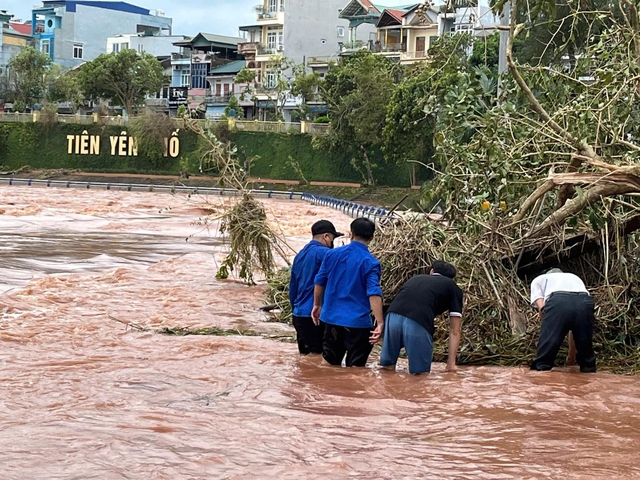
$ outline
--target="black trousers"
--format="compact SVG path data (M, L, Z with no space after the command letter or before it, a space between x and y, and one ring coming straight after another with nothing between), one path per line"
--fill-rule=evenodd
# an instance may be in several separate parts
M325 324L321 321L319 326L315 325L311 317L304 317L292 316L292 323L296 331L297 341L299 353L304 355L309 354L323 354L323 341Z
M358 367L364 367L373 348L369 340L373 328L355 328L332 325L327 324L325 328L323 346L323 357L329 364L340 366L346 353L346 358L345 362L347 367L355 366Z
M596 372L596 359L592 344L594 317L594 303L591 297L585 293L571 293L559 292L551 295L544 306L542 322L537 354L531 366L531 370L550 370L554 365L557 354L564 339L568 332L572 332L577 351L576 359L581 371L586 372Z

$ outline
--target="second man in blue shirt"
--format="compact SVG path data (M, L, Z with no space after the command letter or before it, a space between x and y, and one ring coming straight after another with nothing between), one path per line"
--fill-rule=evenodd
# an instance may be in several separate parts
M381 266L377 259L368 251L368 244L373 238L376 226L370 219L358 218L351 223L351 244L328 252L315 279L314 302L312 317L317 326L321 321L326 324L323 343L323 357L330 365L340 365L346 353L346 366L357 366L364 367L374 344L380 339L384 325L382 305L382 293L380 285Z

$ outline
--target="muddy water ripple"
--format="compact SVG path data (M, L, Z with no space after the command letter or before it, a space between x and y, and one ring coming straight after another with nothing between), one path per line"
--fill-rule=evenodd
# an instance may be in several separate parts
M197 224L203 213L193 199L150 193L60 191L9 187L0 189L0 358L0 455L3 479L304 479L308 478L363 479L463 478L640 478L637 448L640 438L640 382L635 378L605 374L583 375L570 371L533 373L521 368L462 368L458 373L446 373L440 364L430 376L411 377L403 367L395 374L373 368L350 370L321 366L317 357L299 358L293 344L257 337L171 337L131 330L111 317L153 329L163 326L214 326L251 329L267 335L291 334L289 326L269 323L257 310L262 301L263 287L247 287L235 281L216 281L214 274L224 250L213 229L204 230ZM348 228L349 219L331 210L314 209L303 203L275 202L267 204L295 250L305 243L309 224L322 217L334 220L339 229Z

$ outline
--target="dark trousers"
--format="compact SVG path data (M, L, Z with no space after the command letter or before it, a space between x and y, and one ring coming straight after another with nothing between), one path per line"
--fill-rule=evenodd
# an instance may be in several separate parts
M346 353L346 366L364 367L373 348L369 340L373 328L355 328L332 325L327 324L325 328L323 346L323 357L329 364L340 366Z
M321 321L319 326L315 325L311 317L302 317L292 316L292 323L296 331L297 341L299 352L301 354L323 354L323 341L325 324Z
M594 302L588 294L566 293L553 293L545 304L544 308L540 335L536 357L531 366L531 370L550 370L554 365L555 360L561 345L568 332L572 332L577 351L576 359L581 371L586 372L596 372L596 359L592 344L594 317Z

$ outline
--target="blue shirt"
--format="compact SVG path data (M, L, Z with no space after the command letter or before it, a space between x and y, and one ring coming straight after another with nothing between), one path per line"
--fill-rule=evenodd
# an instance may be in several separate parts
M369 251L366 245L360 242L352 241L349 245L332 250L328 252L315 279L315 284L325 287L324 299L320 318L323 322L333 325L356 328L369 328L373 326L369 296L382 296L380 285L381 266L379 262Z
M289 298L293 308L293 315L301 317L310 317L313 306L314 296L314 279L319 270L325 255L331 250L316 240L312 240L295 257L293 263L289 288Z

